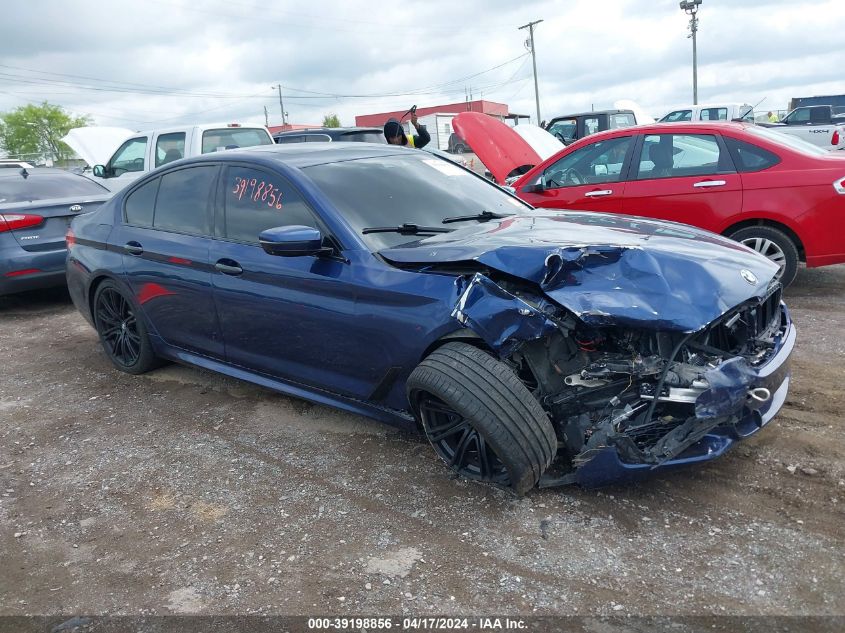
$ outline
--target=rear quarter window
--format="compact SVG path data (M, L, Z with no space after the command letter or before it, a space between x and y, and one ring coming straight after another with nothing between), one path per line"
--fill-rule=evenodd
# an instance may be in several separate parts
M126 223L134 226L149 227L153 226L153 217L157 192L159 187L160 178L156 178L138 187L126 197L124 208L124 218Z
M767 150L752 144L729 137L723 137L727 146L735 166L738 172L745 173L760 171L773 166L780 162L780 158L775 154Z

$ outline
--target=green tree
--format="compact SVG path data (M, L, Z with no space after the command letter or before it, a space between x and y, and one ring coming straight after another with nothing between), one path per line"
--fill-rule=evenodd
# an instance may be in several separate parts
M62 162L71 155L73 151L59 140L72 128L89 125L91 121L88 116L77 117L69 114L60 107L44 101L41 105L29 104L0 115L0 147L10 155L37 155L43 158L51 157Z
M336 128L341 127L340 120L336 114L328 114L324 116L323 123L323 127L332 128Z

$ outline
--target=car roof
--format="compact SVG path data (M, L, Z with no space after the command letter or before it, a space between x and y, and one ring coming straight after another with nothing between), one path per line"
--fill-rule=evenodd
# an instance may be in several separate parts
M552 121L569 118L586 116L593 115L612 114L629 113L633 114L633 110L623 109L607 109L609 110L591 111L555 116L550 120Z
M22 178L22 170L26 170L28 177L39 177L51 175L66 175L72 177L76 177L88 179L83 176L58 168L37 167L33 168L7 168L0 170L0 177L5 178Z
M382 128L374 127L358 126L360 127L345 127L337 128L317 127L283 131L273 134L274 138L282 136L293 136L305 134L326 134L330 135L360 132L375 132L382 133Z
M594 141L606 137L624 136L633 133L646 133L693 132L697 131L706 132L719 132L728 129L743 130L755 125L749 122L729 121L717 121L713 122L703 121L687 121L685 122L658 122L598 132L578 140L579 144L583 140L590 140Z
M415 149L378 143L325 143L279 144L265 145L248 148L228 150L224 152L214 152L179 161L181 165L194 164L200 162L214 162L225 158L229 160L245 159L267 164L277 162L300 168L323 164L383 156L416 153Z

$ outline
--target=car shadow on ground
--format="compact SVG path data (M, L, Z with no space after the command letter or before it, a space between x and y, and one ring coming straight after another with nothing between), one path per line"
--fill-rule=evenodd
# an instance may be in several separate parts
M66 287L53 288L29 291L0 297L0 316L19 311L30 313L53 310L65 306L70 306L72 302Z

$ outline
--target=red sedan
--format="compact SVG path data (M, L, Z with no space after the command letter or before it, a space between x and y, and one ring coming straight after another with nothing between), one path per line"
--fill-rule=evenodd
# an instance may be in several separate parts
M609 131L585 137L534 167L513 184L518 196L536 207L604 211L670 220L700 227L735 239L779 263L782 284L787 285L795 278L799 261L813 267L845 262L845 152L829 152L782 133L750 124L732 123L678 123L658 124Z

